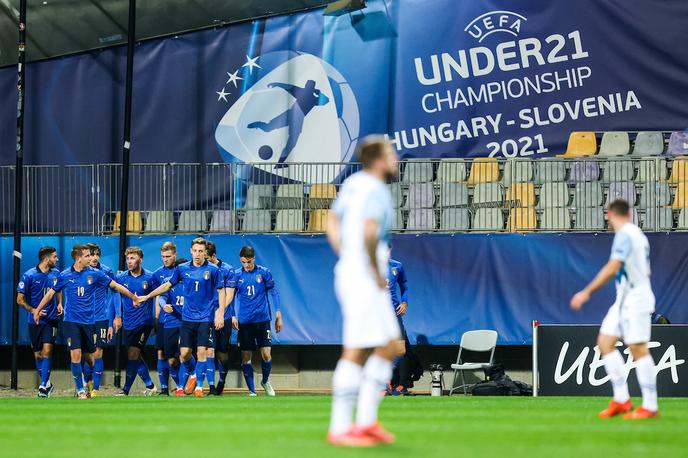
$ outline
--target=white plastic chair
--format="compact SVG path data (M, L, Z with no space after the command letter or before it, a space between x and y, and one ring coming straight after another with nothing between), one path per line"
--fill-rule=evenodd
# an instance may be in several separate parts
M465 382L464 371L468 370L471 371L484 369L492 365L497 341L498 333L493 330L476 330L465 332L462 336L456 363L450 366L454 371L454 376L452 386L449 393L450 396L459 389L463 389L465 395L467 395L467 385ZM485 362L462 362L461 357L463 349L474 352L490 353L489 361ZM456 384L459 372L461 375L462 384L457 387Z

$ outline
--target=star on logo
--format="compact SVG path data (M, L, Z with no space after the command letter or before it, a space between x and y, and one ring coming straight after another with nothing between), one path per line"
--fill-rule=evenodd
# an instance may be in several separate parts
M247 58L247 62L241 66L244 67L249 67L249 73L252 74L253 67L260 68L258 69L263 68L259 65L258 65L256 61L258 60L260 56L253 58L252 58L247 55L246 58Z
M243 80L243 78L239 77L238 74L238 70L233 73L226 72L229 77L229 78L226 83L227 84L233 83L236 89L237 87L238 89L237 81L239 80Z
M229 92L225 92L226 87L223 87L221 91L216 91L216 92L218 95L218 101L223 100L226 102L228 102L226 96L231 94Z

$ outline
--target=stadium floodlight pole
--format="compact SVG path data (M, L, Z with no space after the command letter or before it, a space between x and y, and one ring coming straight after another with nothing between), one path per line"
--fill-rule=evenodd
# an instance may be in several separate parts
M12 324L11 377L11 389L18 390L18 337L19 315L17 303L17 294L15 286L19 282L21 263L21 244L22 210L23 164L24 130L25 85L26 43L26 24L27 0L20 0L19 19L18 27L19 31L18 46L18 73L17 89L18 93L16 135L15 195L14 236L13 261L13 280L12 289L13 293L12 308Z
M133 67L135 38L136 0L129 0L128 31L126 66L125 95L124 128L121 191L119 237L119 255L118 268L120 272L126 270L126 258L124 254L127 246L128 206L128 193L130 165L131 133L132 104L133 90ZM120 363L121 341L122 332L118 332L116 338L114 383L115 387L121 387L121 367Z

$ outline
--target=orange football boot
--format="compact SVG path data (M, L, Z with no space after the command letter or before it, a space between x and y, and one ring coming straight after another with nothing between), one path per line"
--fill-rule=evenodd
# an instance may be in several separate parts
M641 406L634 411L623 416L624 420L637 420L644 419L657 418L659 415L658 411L652 411L645 408Z
M356 431L350 429L350 431L338 434L328 433L327 442L334 446L341 447L364 448L376 446L377 441L371 437L363 435Z
M196 374L192 375L194 376L190 375L189 376L186 383L184 387L184 390L185 394L189 395L193 394L196 387L197 379Z
M612 417L629 412L634 408L630 399L623 403L619 403L613 400L611 400L607 408L599 413L598 417L603 419Z
M357 433L371 438L380 443L389 444L393 444L395 441L395 436L387 431L381 426L379 422L376 422L368 426L357 428Z

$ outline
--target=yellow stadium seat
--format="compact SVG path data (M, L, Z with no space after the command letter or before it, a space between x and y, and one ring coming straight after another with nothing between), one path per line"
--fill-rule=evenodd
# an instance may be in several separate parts
M688 208L688 182L682 182L678 184L676 190L675 190L673 202L670 208L674 208L681 209Z
M683 183L688 182L688 157L676 157L673 162L671 174L669 178L669 182L674 183Z
M142 217L140 211L129 211L127 221L127 234L138 234L142 232ZM119 235L121 220L121 212L116 212L112 235Z
M483 183L491 183L499 181L499 166L496 158L478 158L473 160L470 171L470 175L467 181L469 185L473 185Z
M595 155L597 150L597 140L594 132L572 132L569 137L566 153L559 157L586 157Z
M310 218L308 224L308 232L322 232L326 231L327 226L327 222L330 211L331 210L321 209L311 211Z
M313 209L325 209L329 208L332 202L337 196L337 190L335 184L313 184L310 189L309 202L309 207Z
M510 232L527 232L534 231L537 227L537 220L535 208L512 208L509 213L509 217L507 227Z
M534 207L535 203L535 191L533 183L524 182L522 183L512 183L507 192L506 201L518 201L516 207Z

